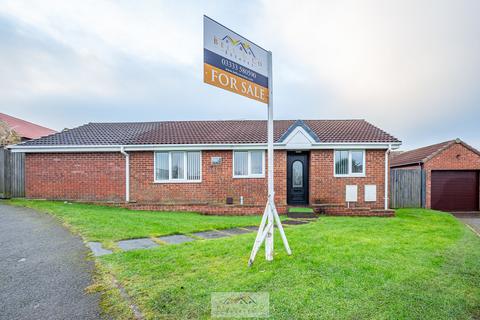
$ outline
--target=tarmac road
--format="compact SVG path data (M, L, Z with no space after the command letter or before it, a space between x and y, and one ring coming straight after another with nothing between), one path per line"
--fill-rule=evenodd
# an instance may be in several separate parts
M87 257L88 250L79 237L73 235L54 218L46 214L38 213L30 209L8 206L0 203L0 319L100 319L99 294L88 294L83 290L92 283L93 261Z

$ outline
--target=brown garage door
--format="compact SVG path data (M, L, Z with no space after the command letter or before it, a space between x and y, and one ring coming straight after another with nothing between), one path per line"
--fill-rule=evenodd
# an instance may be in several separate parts
M475 211L479 210L479 175L477 171L432 171L431 184L431 197L432 201L431 206L434 209L448 211Z

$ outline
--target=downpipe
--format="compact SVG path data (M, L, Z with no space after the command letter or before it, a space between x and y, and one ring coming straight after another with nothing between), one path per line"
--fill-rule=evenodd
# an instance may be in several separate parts
M121 146L120 153L124 155L125 157L125 202L127 202L127 204L130 200L130 173L129 175L130 170L129 169L130 155L124 150L124 146Z
M388 198L389 192L389 155L392 150L391 145L390 143L385 153L385 183L384 202L384 209L386 210L390 209L388 208L389 196Z

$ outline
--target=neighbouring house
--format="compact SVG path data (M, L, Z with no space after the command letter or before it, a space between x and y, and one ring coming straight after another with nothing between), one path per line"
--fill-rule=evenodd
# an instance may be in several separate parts
M267 121L244 120L240 121L182 121L135 123L91 123L66 131L13 146L13 152L26 152L26 197L33 198L120 203L131 208L159 210L184 210L215 214L259 214L263 212L267 195L266 162ZM388 152L399 147L402 142L364 120L279 120L274 122L275 172L275 198L279 212L285 213L288 206L313 206L324 213L342 215L391 215L392 211L388 210Z
M22 119L17 118L0 112L0 129L7 134L17 137L21 141L25 141L38 138L56 133L56 131L27 121ZM18 141L9 141L9 143L13 143Z
M422 189L424 194L424 206L428 208L446 211L477 211L480 209L479 198L479 192L480 152L459 139L455 139L405 152L393 152L391 155L390 165L391 169L400 170L417 170L423 173Z
M24 155L20 153L16 154L12 154L9 150L5 149L5 146L49 135L55 133L56 131L41 126L0 112L0 198L20 197L24 197L24 164L25 162Z

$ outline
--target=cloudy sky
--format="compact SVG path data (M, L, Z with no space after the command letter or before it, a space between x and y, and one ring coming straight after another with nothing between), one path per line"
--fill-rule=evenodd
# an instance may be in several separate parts
M266 117L265 105L203 83L203 13L211 17L273 52L275 119L321 118L335 119L364 118L403 140L406 149L458 137L480 149L480 0L403 0L285 1L281 0L247 1L106 1L0 0L0 111L59 130L91 122L209 119L261 119Z

